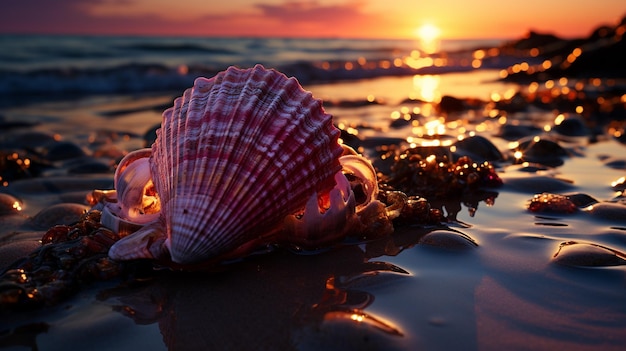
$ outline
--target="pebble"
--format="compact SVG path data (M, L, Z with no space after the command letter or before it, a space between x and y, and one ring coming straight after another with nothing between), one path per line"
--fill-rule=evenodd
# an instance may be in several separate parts
M600 245L586 243L566 242L560 245L559 249L552 259L553 262L562 265L584 267L596 267L609 266L626 265L625 255L617 251Z
M64 168L66 169L68 174L83 174L106 173L115 171L108 165L98 160L88 157L81 157L74 159L70 160L64 164Z
M57 135L52 134L38 131L27 131L19 133L12 134L8 134L1 139L5 144L17 149L24 148L36 148L51 144L57 142L60 137Z
M566 196L558 194L544 193L540 194L536 194L530 201L527 208L532 212L547 213L570 214L577 211L577 205Z
M65 176L52 176L44 178L32 179L25 179L11 183L8 188L13 193L24 195L31 195L40 196L48 194L62 194L70 192L82 191L86 193L96 189L112 189L113 185L113 174L96 178L80 178Z
M493 161L500 161L504 159L503 155L497 147L493 143L483 136L475 135L457 141L454 145L456 148L455 155L459 155L468 156L476 162Z
M530 176L528 177L504 177L503 179L505 187L520 192L533 194L546 192L549 193L556 193L571 190L575 188L572 182L548 176Z
M451 250L467 250L479 247L476 241L466 234L457 231L449 230L436 230L428 233L419 239L418 244L436 247Z
M604 161L604 165L613 169L624 170L626 169L626 159L622 158L612 157L605 160Z
M18 199L11 195L3 193L0 193L0 215L13 214L19 213L22 207L22 203Z
M537 163L548 166L553 167L561 166L564 163L563 158L568 156L568 152L555 141L546 138L536 137L525 138L519 141L519 145L516 150L522 152L521 160L528 162Z
M437 107L438 111L444 115L448 115L462 112L466 110L466 105L464 100L448 95L443 95Z
M575 193L573 194L566 194L569 200L573 202L578 208L584 208L594 204L599 203L599 201L589 195L581 193Z
M620 177L620 178L616 180L611 183L611 188L613 191L617 191L624 192L626 189L626 177Z
M41 241L34 239L28 240L18 240L0 244L0 271L1 271L8 266L14 262L20 259L28 256L28 254L41 247ZM43 233L39 233L39 237L40 239Z
M83 149L77 145L71 142L56 142L46 147L45 151L45 155L46 159L53 162L65 160L82 157L86 155Z
M590 131L585 124L580 115L572 114L558 115L555 123L551 131L558 139L570 142L573 141L577 141L577 139L584 138L590 136Z
M48 207L42 210L31 219L31 224L40 229L46 230L55 225L69 225L77 222L84 213L90 209L90 207L82 204L74 203L60 203Z
M543 130L537 127L530 125L504 124L506 125L501 126L499 131L498 136L506 140L511 141L515 141L525 137L537 135L543 132Z
M626 205L621 203L605 202L600 202L588 208L587 211L591 214L593 218L615 222L623 224L626 224Z

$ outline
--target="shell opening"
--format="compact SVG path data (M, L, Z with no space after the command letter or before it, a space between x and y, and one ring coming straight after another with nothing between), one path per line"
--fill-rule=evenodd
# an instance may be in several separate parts
M116 173L116 182L117 202L120 209L119 212L121 217L137 223L148 223L154 220L161 210L160 200L151 177L149 158L145 157L140 158L134 157L131 163L126 162L124 169L120 172Z
M349 230L351 221L354 217L356 205L354 195L350 187L350 183L342 172L337 172L334 178L336 183L335 187L321 197L314 193L307 202L303 212L298 215L290 215L285 218L284 223L284 229L287 241L293 244L308 248L324 245L342 237Z
M339 160L343 168L343 172L346 178L350 181L352 189L357 200L357 212L362 208L375 201L379 191L376 172L369 160L362 156L354 154L349 154L347 155L341 156Z

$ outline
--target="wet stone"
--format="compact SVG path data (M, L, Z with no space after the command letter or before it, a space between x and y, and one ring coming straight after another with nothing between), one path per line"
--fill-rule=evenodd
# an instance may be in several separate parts
M64 176L29 179L17 181L10 184L8 188L11 193L33 196L40 196L54 194L60 195L72 192L83 192L85 195L95 189L109 189L113 187L112 175L105 175L98 177L83 178Z
M421 237L418 243L421 245L425 245L450 250L469 250L478 247L478 244L469 236L461 232L446 230L435 230Z
M39 158L39 156L21 149L0 150L0 185L5 185L2 183L27 178L36 177L46 170L51 169L53 166L46 161Z
M0 271L1 271L12 263L17 260L25 257L32 252L37 249L41 247L41 243L37 240L16 240L0 245Z
M520 125L506 124L502 126L501 125L498 136L506 140L511 141L515 141L525 137L537 135L543 132L543 130L537 127L530 125Z
M0 144L4 144L9 145L13 148L36 148L51 144L57 142L58 136L48 133L36 131L28 131L14 134L8 134L2 138Z
M522 154L521 161L537 163L548 166L555 167L559 166L563 164L563 158L568 156L568 152L556 142L550 139L535 137L520 140L517 151L521 151Z
M590 206L599 202L599 201L589 195L580 193L576 193L572 194L568 194L566 195L568 199L574 203L578 208L584 208Z
M446 95L441 98L440 104L439 102L438 107L438 111L445 115L453 114L458 113L465 111L466 107L464 100L451 96Z
M615 222L619 223L626 224L626 204L618 202L602 202L592 205L587 211L591 214L593 218Z
M3 193L0 193L0 215L15 214L20 212L22 204L18 199L11 195Z
M611 187L613 191L620 191L622 192L626 190L626 177L620 177L620 178L616 180L611 183Z
M47 229L56 225L69 225L78 221L84 213L90 210L88 206L76 203L63 203L50 206L42 210L33 217L31 221L31 224L40 229Z
M565 137L565 140L569 141L573 138L580 137L586 137L590 135L590 132L581 117L582 116L569 114L564 116L560 115L558 116L554 126L552 128L552 132L556 134L558 138L559 137Z
M604 161L605 166L615 169L623 170L626 169L626 159L620 158L609 158Z
M45 156L47 160L52 161L59 161L71 159L85 156L84 150L77 145L73 143L69 142L60 142L52 144L45 149Z
M103 162L93 159L89 157L82 157L80 158L71 160L68 162L64 163L64 168L67 170L68 174L85 174L102 173L106 173L111 171L111 167Z
M36 125L38 123L23 121L12 121L0 119L0 131L5 132L7 132L16 129L32 127Z
M401 129L406 127L411 126L411 120L409 120L402 118L398 118L391 121L389 126L393 129Z
M455 155L467 156L476 162L493 161L499 161L504 159L504 157L498 148L493 143L483 136L474 135L458 141L453 145L456 147Z
M614 266L621 265L626 265L625 255L621 252L599 245L586 243L566 242L561 244L558 250L554 255L552 261L558 264L567 266L590 267Z

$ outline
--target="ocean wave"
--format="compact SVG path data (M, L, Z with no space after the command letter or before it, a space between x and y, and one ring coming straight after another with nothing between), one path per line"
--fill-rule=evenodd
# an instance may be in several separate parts
M0 93L8 97L21 94L32 95L42 94L55 95L71 93L78 94L155 92L170 91L178 91L192 85L195 78L199 76L211 77L228 66L208 66L198 65L171 67L159 64L127 64L106 68L54 68L37 70L26 72L0 71ZM424 67L419 69L403 66L390 65L388 61L376 62L366 66L352 61L333 61L324 63L304 62L297 62L279 65L264 64L268 67L274 68L290 76L296 77L302 84L323 83L373 78L385 76L397 76L419 74L438 74L471 70L471 67L461 66Z
M13 102L23 97L64 95L72 94L129 93L179 91L192 85L195 78L199 76L210 77L231 65L249 67L259 63L297 78L304 84L319 82L330 82L414 74L438 74L447 72L469 70L468 65L447 63L443 66L431 65L417 67L405 64L403 60L410 56L415 48L415 42L403 40L298 39L288 38L226 38L118 37L44 36L5 36L0 36L0 45L5 49L0 52L0 99ZM453 45L479 46L479 42L460 42Z
M188 43L142 43L140 44L127 44L116 46L118 49L139 51L158 52L168 53L169 52L174 52L178 54L191 53L225 54L239 54L239 52L219 47L214 47Z

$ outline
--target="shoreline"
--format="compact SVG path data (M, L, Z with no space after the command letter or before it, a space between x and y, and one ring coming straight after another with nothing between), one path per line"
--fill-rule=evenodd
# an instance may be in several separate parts
M21 300L25 305L0 310L0 346L13 345L13 349L66 349L68 344L99 350L150 345L154 349L246 349L253 345L266 349L520 349L621 350L626 343L626 296L623 292L626 273L626 209L624 172L626 168L626 102L620 85L611 86L606 79L560 79L525 85L497 80L499 70L481 70L468 73L450 73L433 76L393 76L320 84L303 84L335 119L344 142L368 157L377 169L381 187L413 192L444 218L435 224L394 221L394 233L384 237L350 238L313 253L285 245L270 245L247 257L217 265L206 271L179 271L151 262L114 263L106 260L111 237L97 245L83 245L107 231L97 231L66 241L57 224L75 235L93 189L110 189L117 163L126 153L147 146L164 110L183 92L98 94L80 98L70 95L62 101L27 104L6 109L0 119L0 164L3 172L0 193L0 259L3 306ZM492 169L503 183L470 188L471 184L492 179L475 170ZM91 247L102 251L85 259L81 255ZM48 296L47 305L29 297ZM436 155L449 157L451 167Z

